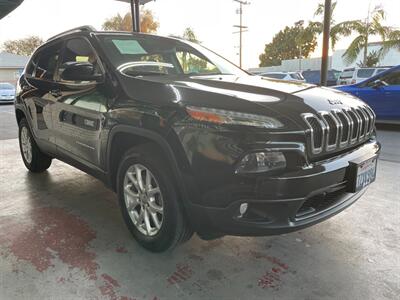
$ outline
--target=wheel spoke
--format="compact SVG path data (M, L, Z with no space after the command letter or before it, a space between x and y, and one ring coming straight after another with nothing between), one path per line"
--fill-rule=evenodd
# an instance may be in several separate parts
M154 202L156 201L149 201L149 207L152 212L155 213L163 214L163 208L159 206Z
M142 225L142 224L144 220L144 210L142 207L139 216L138 214L137 223L135 223L139 226Z
M157 229L160 229L161 227L161 226L160 222L156 213L151 212L150 214Z
M151 180L152 182L151 178L151 174L148 169L147 171L146 169L146 187L145 189L148 193L149 191L150 190L152 185Z
M141 192L145 191L145 187L142 176L142 169L137 166L135 166L135 170L137 179L137 182Z
M160 188L158 187L154 187L156 188L153 188L149 190L148 191L148 195L151 197L157 194L158 193L160 193Z
M149 213L147 209L144 209L144 219L147 233L150 235L151 231L151 226L149 217Z

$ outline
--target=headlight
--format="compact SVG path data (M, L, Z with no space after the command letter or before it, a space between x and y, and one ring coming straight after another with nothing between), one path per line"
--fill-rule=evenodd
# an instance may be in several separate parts
M240 174L253 173L260 173L264 172L282 170L286 168L286 159L282 152L258 152L254 153L251 153L247 155L241 160L236 169L236 173Z
M186 109L188 113L192 118L196 120L219 124L223 124L238 125L249 126L261 128L279 128L283 127L283 124L274 118L260 115L243 113L232 111L218 109L199 107L187 107Z

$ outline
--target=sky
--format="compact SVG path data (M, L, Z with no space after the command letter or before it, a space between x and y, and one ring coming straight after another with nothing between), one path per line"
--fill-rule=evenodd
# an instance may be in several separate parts
M239 16L236 12L238 4L232 0L157 0L145 6L151 10L160 24L158 35L181 35L185 28L192 27L202 44L236 63L239 61L238 53L239 35L232 32L238 31L232 26L239 24ZM119 13L124 14L129 11L129 4L111 0L25 0L23 4L8 16L0 21L0 45L6 40L23 38L32 35L37 35L45 39L66 30L83 25L91 25L100 30L104 20ZM243 61L243 68L257 67L259 63L258 57L263 51L266 43L271 42L274 35L288 25L292 25L299 20L318 20L313 14L320 0L249 0L251 4L244 7L243 14L244 25L248 26L248 32L244 34ZM386 25L400 28L400 0L339 0L335 14L336 22L366 18L369 6L373 8L377 5L382 4L387 13ZM336 49L345 49L350 43L352 38L344 38L338 44ZM321 49L319 47L312 56L320 56Z

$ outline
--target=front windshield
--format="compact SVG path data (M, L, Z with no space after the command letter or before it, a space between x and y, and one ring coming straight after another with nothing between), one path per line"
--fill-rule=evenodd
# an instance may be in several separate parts
M14 86L8 83L0 83L0 90L14 90Z
M101 44L112 63L120 72L128 76L167 75L180 75L193 76L216 75L235 75L240 76L248 74L213 52L199 45L174 39L160 37L147 35L100 34L99 37Z

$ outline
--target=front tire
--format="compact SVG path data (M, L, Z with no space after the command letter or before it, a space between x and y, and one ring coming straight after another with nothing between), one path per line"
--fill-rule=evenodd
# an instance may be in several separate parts
M126 153L122 159L118 170L117 189L119 201L123 217L128 228L138 243L148 250L154 252L163 252L170 249L187 240L192 236L192 231L187 222L176 192L173 182L169 173L170 168L166 166L162 157L151 145L145 145L134 148Z
M49 156L41 152L34 139L30 130L27 120L25 118L20 121L19 126L19 140L20 150L23 161L25 165L28 170L34 173L39 173L43 172L49 168L51 164L52 160Z

